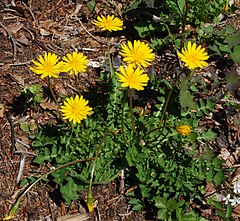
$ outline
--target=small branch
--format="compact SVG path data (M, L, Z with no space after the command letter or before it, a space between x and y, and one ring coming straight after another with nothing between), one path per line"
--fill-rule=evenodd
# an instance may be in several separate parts
M8 120L10 125L11 137L11 147L12 151L11 149L12 153L15 149L15 145L16 141L15 138L14 127L12 121L8 112L6 112L6 116Z
M4 26L2 22L0 22L0 26L5 30L11 41L13 46L13 61L16 61L16 54L17 48L16 43L14 38L8 29Z

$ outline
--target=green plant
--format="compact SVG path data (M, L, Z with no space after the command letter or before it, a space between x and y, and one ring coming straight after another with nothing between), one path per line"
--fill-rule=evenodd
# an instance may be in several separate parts
M41 89L41 85L40 84L36 84L31 86L26 87L22 90L22 94L25 98L26 100L27 98L28 103L33 103L33 104L35 107L44 100L43 98L43 94Z
M176 63L176 68L171 78L167 77L159 81L153 73L146 75L146 67L150 66L155 57L153 51L146 43L139 41L130 42L123 44L121 53L127 66L113 67L110 49L109 33L107 33L108 67L101 71L98 85L92 90L86 90L84 95L89 99L84 105L74 105L75 103L64 102L69 122L65 122L57 111L57 124L49 123L45 125L39 125L38 132L32 136L32 145L38 153L33 163L40 164L47 162L58 168L45 176L45 181L50 181L57 184L64 200L69 205L74 200L79 199L79 191L88 188L87 203L91 212L93 208L92 186L107 183L116 179L124 169L125 173L125 182L128 189L135 187L133 191L127 191L132 209L137 211L151 207L160 220L204 220L190 205L199 202L205 204L205 182L213 183L217 189L225 180L222 161L209 149L209 144L215 142L216 134L211 128L200 127L201 120L213 112L216 102L208 95L209 91L206 87L206 83L200 73L195 72L195 68L206 66L207 54L201 46L191 49L187 48L184 52L186 59L182 62L193 70L189 70L185 67L181 67ZM206 21L206 13L212 21L222 9L223 1L218 5L215 1L196 1L195 5L190 1L177 1L167 0L160 4L156 1L135 0L126 11L126 15L146 7L150 10L144 12L144 16L148 16L150 12L158 13L159 19L153 23L151 19L144 22L137 20L133 25L140 37L150 37L153 48L161 47L165 44L171 44L177 51L181 51L185 41L185 35L190 33L184 29L188 23L198 26ZM105 31L122 30L122 23L120 19L114 21L114 16L110 17L101 16L95 23L100 28ZM84 109L88 101L93 113L83 114L80 109ZM226 40L227 44L236 47L234 34L231 39ZM180 126L188 129L187 133L182 133L175 129ZM78 73L74 62L69 61L68 65ZM159 30L166 35L161 39L156 34ZM221 211L223 215L229 217L229 209ZM198 35L201 40L207 39L208 35ZM79 159L90 159L94 160L77 163ZM59 63L53 62L52 67L60 65L61 61ZM30 177L30 183L39 179ZM199 145L203 148L205 152L199 152ZM42 65L47 69L47 59ZM208 203L218 208L218 204Z

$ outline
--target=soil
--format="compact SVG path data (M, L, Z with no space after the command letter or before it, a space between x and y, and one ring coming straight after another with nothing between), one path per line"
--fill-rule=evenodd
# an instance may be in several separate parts
M123 7L130 3L126 0L116 1L96 1L95 13L90 13L86 1L82 0L75 1L59 0L35 0L31 1L25 0L1 0L0 6L0 110L0 218L5 216L23 189L19 187L18 176L21 159L25 156L25 165L21 180L27 177L42 174L50 169L52 165L46 165L39 166L31 163L36 154L32 148L28 133L24 132L18 122L25 122L35 124L43 124L49 121L54 121L53 116L46 110L54 107L53 101L49 99L36 111L32 109L24 102L21 93L25 87L38 83L47 89L47 82L29 70L32 60L45 51L53 52L63 56L66 52L76 50L84 52L90 59L91 66L88 70L86 75L81 76L84 80L79 88L83 90L88 87L92 87L98 82L98 68L103 64L106 57L106 45L103 38L93 27L92 22L96 15L104 11L119 15ZM128 199L125 195L121 195L116 181L105 185L101 185L93 187L93 193L96 204L96 208L93 213L87 213L86 201L87 191L80 192L82 200L73 202L68 208L61 199L59 191L56 187L48 183L37 185L23 198L17 213L13 220L59 220L78 220L131 221L156 220L155 216L148 217L149 212L133 212L127 203ZM202 124L213 125L218 133L217 144L213 145L217 153L226 160L226 167L236 166L239 160L238 154L240 137L239 122L237 127L233 121L240 118L240 113L238 109L233 110L220 104L219 108L211 119L203 119ZM67 95L79 90L72 86L73 79L63 75L62 79L54 79L54 89L56 94ZM230 62L229 66L214 66L209 72L220 71L220 78L222 73L239 72L240 67ZM126 38L120 34L111 38L111 43L120 42ZM212 211L201 211L210 220L217 220ZM239 95L236 88L230 88L235 94L233 98L238 103ZM164 59L157 64L162 68L165 64ZM49 91L44 89L44 94L48 97ZM235 209L234 213L238 214L239 211ZM167 55L162 57L167 59ZM222 88L226 87L223 83ZM114 46L111 51L114 52ZM170 56L167 61L171 60ZM225 78L226 74L221 77Z

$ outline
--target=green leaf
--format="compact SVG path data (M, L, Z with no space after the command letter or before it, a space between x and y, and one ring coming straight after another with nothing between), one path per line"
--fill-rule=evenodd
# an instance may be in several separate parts
M217 186L221 185L224 180L226 179L224 175L222 170L219 170L215 176L214 177L214 182L216 186Z
M238 45L234 47L233 50L233 51L230 55L230 56L233 60L235 62L238 64L240 64L240 45Z
M232 214L232 207L230 203L227 204L226 216L224 217L229 218L230 218Z
M231 49L235 46L239 45L240 43L240 30L238 31L231 36L227 37L226 38L224 42L228 44L229 45L229 49Z
M178 6L180 10L181 14L183 14L185 9L186 3L185 5L186 1L187 0L178 0Z
M68 178L68 181L66 185L64 186L60 186L60 189L62 196L68 205L70 205L71 201L74 200L79 199L79 193L78 195L79 188L77 184L76 184L72 178Z
M181 76L180 94L180 96L179 94L180 104L182 108L190 108L195 110L196 108L196 106L194 102L193 103L194 96L191 95L188 89L188 82L186 76Z
M177 201L173 199L169 199L167 202L167 209L171 212L175 211L178 207Z
M155 206L160 209L162 208L166 208L167 210L167 203L166 199L165 199L161 197L157 197L153 200L155 200Z
M20 128L25 132L29 132L29 127L27 123L25 122L19 122Z
M151 34L151 32L155 30L155 29L151 23L147 21L142 21L138 22L135 26L134 24L134 28L138 31L138 33L141 38L145 38L147 36Z
M157 215L158 219L163 220L167 220L167 217L168 213L167 209L161 209L159 210Z
M95 0L90 0L92 1L87 2L87 6L89 11L92 13L94 10L96 4Z

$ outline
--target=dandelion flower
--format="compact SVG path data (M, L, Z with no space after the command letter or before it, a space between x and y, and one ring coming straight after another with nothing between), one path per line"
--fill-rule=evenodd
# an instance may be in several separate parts
M131 64L126 67L120 66L119 69L121 73L116 73L119 78L119 82L122 82L122 87L128 87L131 89L133 88L137 90L141 90L145 89L142 87L146 86L149 79L148 75L147 74L143 74L144 70L140 69L139 67L135 68L134 65Z
M188 136L192 131L190 126L186 125L180 125L176 127L176 131L180 134L184 136Z
M57 55L53 53L48 52L47 54L45 51L44 56L40 55L38 58L38 61L32 60L32 62L37 66L33 67L30 67L30 70L37 74L41 74L41 78L50 77L58 78L59 75L62 70L62 62L59 62Z
M73 74L77 75L80 72L86 72L88 62L87 57L83 55L83 53L74 52L71 54L65 54L67 55L63 57L63 71L65 72L69 72L71 76Z
M203 49L200 45L197 47L196 43L193 43L193 44L189 41L187 45L187 49L185 46L182 50L182 53L179 52L178 55L185 64L185 66L189 68L189 69L202 68L208 65L208 63L204 61L207 60L209 57L207 53L204 48Z
M89 115L92 108L87 105L88 103L88 101L84 99L83 100L83 96L79 97L80 96L76 95L75 98L71 97L66 99L66 100L64 103L64 105L62 105L60 111L62 112L63 118L63 119L67 119L71 122L72 120L73 124L80 123L82 120L87 118L87 115Z
M115 31L122 30L123 22L122 20L118 18L113 15L109 16L111 15L104 16L102 15L97 17L97 20L94 20L93 23L95 25L102 30L105 31L107 30L111 32L111 31Z
M131 63L140 67L146 67L150 65L151 65L151 63L155 58L155 56L152 49L145 43L138 40L134 40L133 44L129 41L125 44L122 45L122 50L118 53L124 57L123 60L128 63Z

